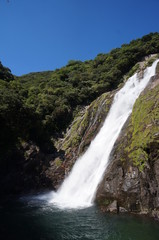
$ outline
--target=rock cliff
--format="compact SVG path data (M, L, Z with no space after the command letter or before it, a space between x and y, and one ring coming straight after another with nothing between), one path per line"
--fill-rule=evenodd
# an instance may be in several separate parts
M100 184L97 192L96 199L97 202L104 211L125 211L146 214L159 218L159 100L158 96L159 92L159 65L158 63L156 76L152 78L150 83L135 103L132 114L126 123L115 145L111 155L109 165L105 172L103 180Z

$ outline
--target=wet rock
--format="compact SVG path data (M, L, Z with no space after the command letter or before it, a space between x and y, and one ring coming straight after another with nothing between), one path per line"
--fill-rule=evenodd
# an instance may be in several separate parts
M129 212L123 207L119 207L119 213L124 213Z
M120 212L119 211L119 209L118 204L116 200L115 199L112 203L107 206L107 212L116 213Z
M123 183L121 189L122 191L126 192L130 191L128 192L138 192L139 183L138 172L138 168L136 167L129 166L129 168L125 175Z

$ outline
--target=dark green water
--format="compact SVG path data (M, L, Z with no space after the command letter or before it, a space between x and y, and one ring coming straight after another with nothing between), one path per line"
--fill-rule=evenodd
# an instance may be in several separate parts
M159 240L159 222L146 218L137 217L128 215L112 215L101 213L96 206L85 209L77 210L61 210L47 203L47 201L34 198L25 198L18 200L6 201L0 204L0 240L13 240L11 239L20 240L74 240L72 239L91 240Z

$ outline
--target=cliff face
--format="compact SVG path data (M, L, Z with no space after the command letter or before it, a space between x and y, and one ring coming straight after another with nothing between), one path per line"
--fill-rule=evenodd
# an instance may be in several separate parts
M50 165L45 172L46 176L52 183L56 189L62 182L65 176L67 176L78 157L82 155L87 149L91 142L99 131L103 123L110 108L113 98L115 91L112 92L104 93L94 101L88 106L81 110L72 123L68 129L63 139L59 139L55 144L58 151L59 155L49 163Z
M159 144L159 97L158 99L159 91L159 63L157 69L157 73L155 77L153 77L150 83L135 103L132 114L126 123L115 145L111 156L109 165L105 172L103 180L100 184L97 192L96 199L97 203L101 206L104 211L125 211L149 214L159 218Z

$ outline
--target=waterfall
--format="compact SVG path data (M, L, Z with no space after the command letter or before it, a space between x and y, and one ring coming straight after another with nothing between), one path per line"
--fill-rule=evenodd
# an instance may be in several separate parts
M57 193L54 193L51 202L60 207L65 208L75 208L88 207L92 205L95 197L97 187L101 180L108 163L109 156L113 148L115 142L122 128L128 117L131 113L135 102L148 83L151 77L155 75L155 71L158 60L156 60L151 67L148 67L144 72L144 76L142 79L138 79L137 74L135 74L130 78L128 79L123 88L118 91L115 96L110 110L101 129L95 138L91 143L88 149L83 156L78 159L69 175L64 181Z

